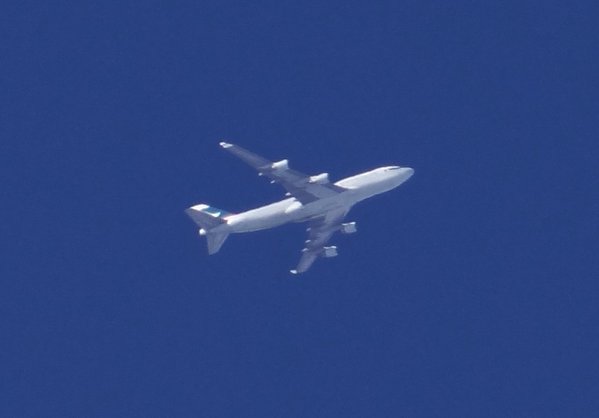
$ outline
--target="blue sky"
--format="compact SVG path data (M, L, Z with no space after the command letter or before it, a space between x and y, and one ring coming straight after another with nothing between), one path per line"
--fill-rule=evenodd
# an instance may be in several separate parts
M471 417L593 416L599 408L598 262L599 188L597 15L591 2L503 2L439 1L291 3L271 2L28 2L5 2L0 8L1 35L0 160L3 223L0 228L2 416L105 416ZM280 198L283 193L217 147L222 138L274 159L288 158L294 168L312 174L328 172L334 180L382 165L410 165L417 173L403 187L356 206L347 219L358 221L359 234L334 238L340 257L318 262L307 276L291 277L286 272L296 264L305 235L302 224L230 238L219 254L210 257L183 209L199 201L236 212Z

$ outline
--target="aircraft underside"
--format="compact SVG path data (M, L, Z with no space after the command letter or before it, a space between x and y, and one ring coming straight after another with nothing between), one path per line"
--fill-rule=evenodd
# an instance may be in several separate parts
M399 186L413 175L413 168L394 166L382 167L344 179L332 184L327 173L310 176L289 168L288 160L273 162L235 145L223 142L221 146L254 168L259 174L284 187L290 198L238 214L232 214L205 204L198 204L185 211L200 227L199 234L207 237L209 254L213 254L219 251L229 234L249 232L272 228L291 222L308 222L308 235L298 266L290 272L295 274L307 271L319 257L329 258L337 256L337 247L326 245L330 238L337 232L351 234L357 231L355 222L343 222L344 218L355 203Z

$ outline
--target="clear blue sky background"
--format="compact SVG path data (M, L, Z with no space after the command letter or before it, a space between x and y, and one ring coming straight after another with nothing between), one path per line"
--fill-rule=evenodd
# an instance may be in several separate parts
M0 5L0 215L1 417L549 417L592 417L599 411L599 263L598 259L599 209L599 64L596 2L512 1L415 1L310 3L173 1L169 2L13 1ZM414 166L417 174L401 188L357 206L348 219L359 222L359 234L334 239L341 256L319 262L307 276L292 277L286 272L296 264L306 234L301 224L229 239L219 254L211 258L183 209L201 201L236 212L277 199L283 194L217 146L223 138L274 159L289 158L295 168L313 174L326 171L335 179L386 164Z

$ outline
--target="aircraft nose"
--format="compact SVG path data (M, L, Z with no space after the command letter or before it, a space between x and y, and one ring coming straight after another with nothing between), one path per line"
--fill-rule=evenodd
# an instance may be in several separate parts
M386 171L391 171L392 169L394 174L393 178L400 183L397 184L400 184L409 179L414 173L414 169L407 167L394 166L390 166L385 168Z
M413 169L409 167L402 167L400 171L402 176L405 180L409 179L414 173L414 169Z

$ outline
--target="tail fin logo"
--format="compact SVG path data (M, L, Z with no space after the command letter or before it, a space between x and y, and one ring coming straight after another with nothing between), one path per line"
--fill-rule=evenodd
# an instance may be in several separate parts
M231 213L221 209L201 204L203 205L198 205L193 208L216 218L225 218L233 214Z

